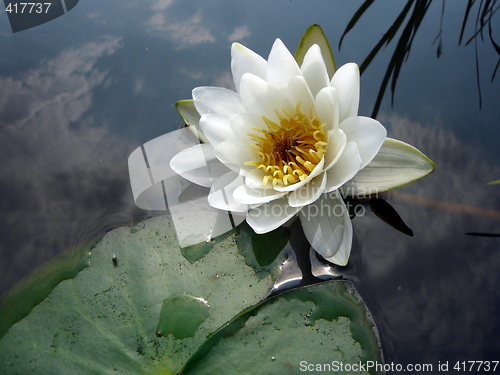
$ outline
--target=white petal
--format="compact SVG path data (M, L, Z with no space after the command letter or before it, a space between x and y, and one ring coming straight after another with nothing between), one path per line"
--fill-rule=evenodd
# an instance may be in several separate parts
M235 201L233 195L235 189L244 184L242 175L240 176L234 172L230 171L214 182L209 193L208 198L209 205L215 208L226 211L243 212L247 212L249 207L245 204L241 204Z
M330 169L338 160L342 154L344 150L347 143L347 138L345 134L342 130L337 128L328 132L328 144L325 155L324 154L326 168L324 169L326 170Z
M288 193L280 193L272 189L251 189L244 185L241 185L234 191L233 196L235 201L239 203L251 205L258 204L263 204L282 197Z
M352 244L352 225L345 204L338 194L331 193L329 194L324 194L316 201L310 205L303 208L299 213L303 229L307 239L313 248L327 260L338 265L345 266L348 261Z
M209 187L213 184L213 182L229 171L229 169L217 160L214 154L212 144L199 144L180 152L171 159L170 164L172 170L193 183L204 186Z
M312 45L304 57L304 59L301 68L302 73L310 89L313 96L316 96L321 89L327 87L331 86L330 81L323 57L321 51L320 47L316 44Z
M267 80L272 86L285 93L288 84L293 77L302 74L297 64L295 59L280 39L276 39L275 43L274 43L268 58L267 75Z
M314 105L314 100L305 80L303 76L295 76L289 83L287 90L287 96L290 101L295 104L301 103L300 109L304 114L309 115L310 108L313 108L313 116L319 116Z
M339 159L332 168L329 169L326 173L327 179L326 188L326 192L329 192L339 188L355 176L361 168L361 158L359 154L358 148L355 142L348 142L344 151Z
M387 138L376 156L367 166L357 173L352 180L348 182L343 186L342 190L346 195L357 196L363 196L377 193L400 187L425 176L432 172L435 168L434 163L418 150L414 147L398 140Z
M326 123L325 129L326 131L331 130L338 128L339 122L339 104L337 98L337 94L335 88L331 87L327 87L320 90L316 96L316 107L320 117L322 123Z
M317 200L324 191L325 187L327 181L325 172L312 179L311 182L297 190L290 193L288 199L290 206L295 207L302 207L311 203Z
M207 114L217 114L228 117L236 113L245 111L236 92L224 88L216 87L197 87L192 92L193 99L196 109L200 115Z
M214 152L215 156L230 169L244 176L250 171L256 167L245 165L245 162L253 160L258 160L258 156L253 149L242 143L238 140L234 139L232 140L228 140L220 143L215 147Z
M371 118L359 116L355 117L351 117L342 122L339 126L346 134L348 142L354 141L357 145L362 162L361 168L364 168L375 156L386 139L387 132L384 126L379 122Z
M240 83L242 76L246 73L250 73L266 80L267 68L267 63L265 59L251 50L238 43L233 43L231 50L231 67L233 78L237 93L240 89Z
M299 208L289 206L287 196L269 202L249 211L247 215L247 222L257 234L261 234L269 232L277 228L288 221L291 218L301 209Z
M290 112L294 112L295 108L290 101L286 98L285 94L279 91L257 76L247 73L242 77L240 85L240 93L241 101L246 111L247 112L266 117L272 121L279 123L279 119L275 112L275 109L281 112L282 108Z
M359 72L359 67L354 63L350 63L344 65L338 69L332 78L331 82L332 86L336 88L340 111L340 122L349 117L357 115L359 102L359 89L360 85Z
M320 162L316 166L308 177L302 181L297 182L297 183L285 186L278 185L274 187L273 188L278 191L283 192L288 192L296 190L300 188L310 182L313 178L317 176L324 171L323 170L325 160L323 157Z
M234 134L231 129L229 122L229 118L227 116L223 116L216 114L206 114L201 117L199 124L200 128L205 136L214 147L218 145L219 143L229 139L234 138Z

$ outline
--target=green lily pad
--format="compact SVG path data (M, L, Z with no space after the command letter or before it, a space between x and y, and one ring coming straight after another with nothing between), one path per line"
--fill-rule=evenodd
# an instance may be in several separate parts
M61 254L52 261L34 271L15 285L0 298L0 339L4 336L11 326L28 315L35 306L46 298L59 283L65 280L76 277L80 271L89 266L90 252L102 237L79 245Z
M321 50L323 58L325 62L328 74L331 80L336 70L336 67L331 48L327 39L323 31L320 26L315 24L309 27L306 31L299 44L295 54L295 59L300 67L301 66L305 55L311 46L315 44L318 44Z
M376 368L368 366L382 363L382 356L374 325L368 317L366 308L350 283L345 281L332 281L289 291L260 303L242 313L211 336L189 360L180 374L237 374L246 373L261 374L299 374L311 370L322 373L377 374ZM344 371L334 368L342 364Z
M245 263L244 257L240 255L233 235L216 241L212 250L201 259L193 263L185 259L181 253L171 219L167 217L157 217L143 222L132 228L120 228L108 233L92 251L90 266L80 271L74 278L63 281L23 319L12 326L0 341L0 374L68 374L72 373L119 374L175 374L211 333L249 306L256 304L268 295L279 273L279 264L272 269L256 270ZM173 305L196 317L196 322L186 322L188 326L184 332L174 330L165 315ZM207 302L208 318L198 305L193 305L182 298L176 302L171 298L184 295ZM16 305L2 307L16 309ZM178 314L173 320L180 321ZM157 329L162 331L158 338Z

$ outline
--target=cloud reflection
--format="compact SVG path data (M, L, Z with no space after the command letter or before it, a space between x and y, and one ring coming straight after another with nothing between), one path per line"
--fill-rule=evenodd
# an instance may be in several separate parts
M94 118L90 109L93 104L93 91L105 86L110 72L99 68L99 62L122 47L122 39L110 36L62 52L59 56L43 62L31 69L13 76L0 76L0 122L3 126L0 132L0 158L2 165L0 172L0 239L0 256L3 261L0 267L0 293L25 274L67 248L98 235L100 231L130 219L130 213L135 211L128 184L125 158L131 147L109 132L104 124Z
M152 31L159 32L166 38L170 40L177 45L177 51L189 46L207 42L214 43L216 40L209 30L204 24L201 11L184 19L180 19L178 14L174 17L169 15L168 9L174 2L174 0L152 0L150 9L154 11L154 15L148 20L148 25Z
M251 33L246 25L243 26L235 27L232 33L228 36L228 41L233 42L239 41L251 35Z
M500 331L500 278L498 270L500 266L500 244L496 238L482 238L467 236L465 232L485 232L496 233L500 231L500 220L482 215L481 209L500 210L500 190L484 184L500 174L499 166L489 164L479 147L461 142L449 129L429 128L395 115L382 120L392 125L393 131L390 136L413 144L435 161L436 171L425 179L387 194L386 197L406 222L415 232L415 238L407 237L388 226L371 214L354 219L357 246L353 250L352 266L346 269L346 275L357 280L362 294L375 316L388 354L387 360L402 363L438 363L446 352L448 360L465 360L461 356L467 352L472 359L476 353L486 360L485 355L500 352L500 344L497 338ZM422 207L417 200L408 200L408 196L426 197L434 200ZM449 210L438 202L454 203L453 210Z

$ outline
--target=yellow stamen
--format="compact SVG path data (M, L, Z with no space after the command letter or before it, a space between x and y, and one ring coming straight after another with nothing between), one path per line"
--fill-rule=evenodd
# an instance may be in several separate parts
M245 165L253 166L265 172L263 179L264 188L271 180L273 186L282 185L286 186L305 180L322 159L327 149L327 136L324 129L327 124L321 123L320 118L313 116L317 113L313 105L309 110L308 116L301 112L299 101L295 109L295 113L291 114L284 108L281 112L274 109L280 123L273 122L265 116L261 117L268 128L251 128L255 132L247 135L256 143L249 145L257 151L260 160L246 161Z

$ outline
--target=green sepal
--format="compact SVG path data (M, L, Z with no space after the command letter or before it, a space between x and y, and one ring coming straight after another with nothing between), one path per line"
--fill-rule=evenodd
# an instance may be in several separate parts
M332 78L336 70L336 67L332 51L328 41L323 31L319 25L314 24L307 29L298 46L295 55L295 59L300 67L301 66L305 55L311 46L315 44L318 44L321 50L323 58L325 62L328 74L330 79Z
M404 142L387 137L378 153L368 165L357 173L355 177L342 186L342 191L344 195L351 196L366 196L375 194L390 190L406 185L427 175L434 171L435 165L431 160L416 148Z
M187 100L180 100L176 102L176 108L188 128L195 134L202 143L209 143L208 139L204 135L199 125L200 117L201 117L195 107L192 99Z

